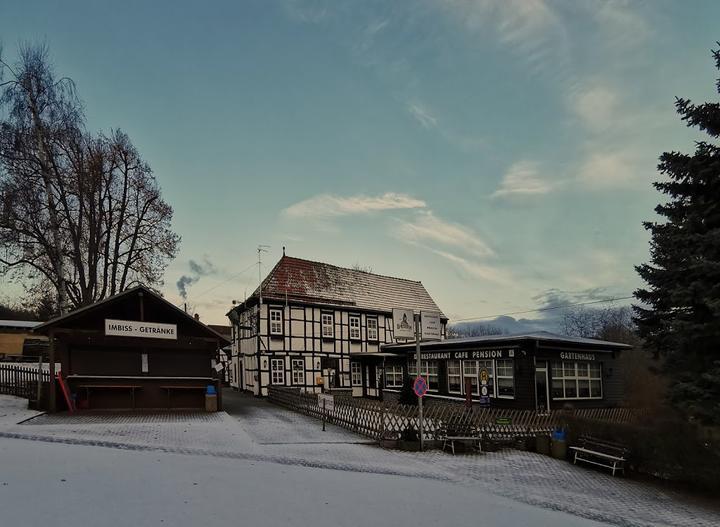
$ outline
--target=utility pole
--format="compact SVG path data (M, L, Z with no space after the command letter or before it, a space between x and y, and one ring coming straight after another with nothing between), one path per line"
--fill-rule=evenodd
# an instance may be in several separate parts
M415 321L415 332L416 354L416 359L417 375L422 378L420 341L421 335L421 314L414 315ZM420 451L424 451L423 426L423 397L418 395L418 408L419 424L418 429L420 444Z

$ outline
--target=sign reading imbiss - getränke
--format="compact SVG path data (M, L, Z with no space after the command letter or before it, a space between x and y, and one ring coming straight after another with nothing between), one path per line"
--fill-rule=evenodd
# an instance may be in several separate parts
M123 320L105 319L105 335L110 336L135 337L164 339L177 340L177 326L174 324L167 324L148 322Z

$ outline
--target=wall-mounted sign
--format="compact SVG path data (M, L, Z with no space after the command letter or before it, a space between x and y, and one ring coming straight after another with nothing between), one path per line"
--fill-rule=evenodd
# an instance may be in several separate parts
M415 339L414 318L413 310L402 309L393 309L393 321L394 339Z
M318 394L318 403L320 408L327 412L334 412L334 396L329 394L324 394L320 393L322 394Z
M596 360L595 355L596 354L590 353L563 352L560 352L560 359L565 360L595 361Z
M110 336L133 337L164 339L177 340L177 326L174 324L167 324L147 322L123 320L105 319L105 335Z
M491 359L514 358L516 349L491 349L489 350L457 351L452 351L432 352L434 351L421 352L421 358L427 360L458 360ZM414 352L411 356L411 360L415 360Z
M421 314L421 337L423 341L441 340L442 336L442 327L439 313L426 312L422 311Z

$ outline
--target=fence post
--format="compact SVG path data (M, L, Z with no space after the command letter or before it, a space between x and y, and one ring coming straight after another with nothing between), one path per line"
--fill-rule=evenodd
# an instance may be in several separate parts
M43 371L42 364L43 364L42 359L42 352L39 356L38 366L37 387L37 401L36 405L37 405L36 409L40 409L41 402L42 384L42 375Z
M19 397L22 395L20 391L19 376L19 368L16 366L14 369L14 395Z

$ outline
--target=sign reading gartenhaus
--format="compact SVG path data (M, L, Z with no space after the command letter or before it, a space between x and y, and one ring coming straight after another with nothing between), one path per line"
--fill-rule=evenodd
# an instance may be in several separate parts
M425 360L451 360L474 359L491 359L514 358L516 349L487 349L485 350L460 351L426 352L421 352L421 358ZM411 360L415 360L414 352L411 356Z
M136 337L177 340L177 326L174 324L167 324L137 321L105 319L105 335L111 336Z

